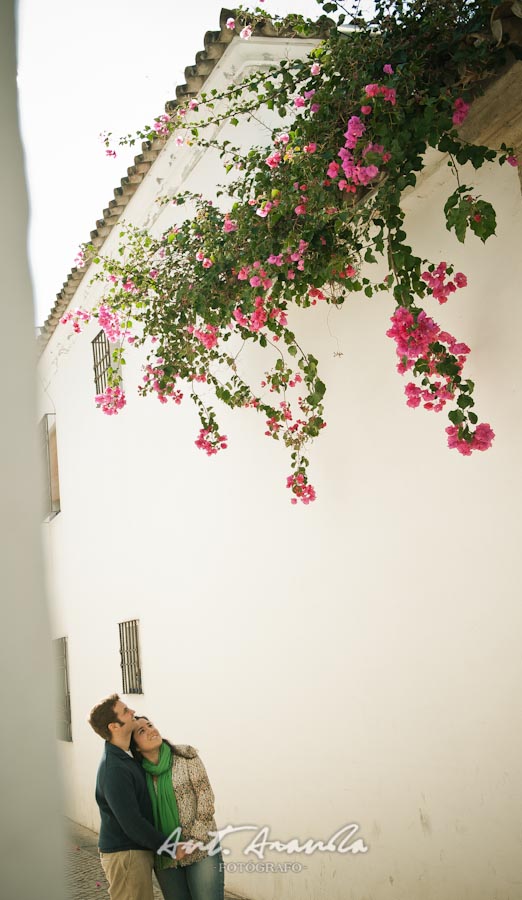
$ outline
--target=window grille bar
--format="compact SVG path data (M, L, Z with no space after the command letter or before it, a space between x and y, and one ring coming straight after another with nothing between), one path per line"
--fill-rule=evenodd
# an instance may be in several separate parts
M104 331L102 329L92 341L93 355L93 363L95 387L97 394L104 393L107 387L108 381L108 371L111 365L111 354L109 341Z
M130 620L119 624L120 646L122 677L122 690L124 694L142 694L142 686L139 653L138 630L138 620Z

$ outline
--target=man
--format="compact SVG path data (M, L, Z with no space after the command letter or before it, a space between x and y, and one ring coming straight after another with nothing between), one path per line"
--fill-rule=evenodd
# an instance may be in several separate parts
M154 827L152 807L143 770L129 751L131 735L135 725L134 710L130 709L122 702L116 693L94 706L90 714L89 723L96 733L106 741L104 753L98 769L96 788L96 800L100 809L101 821L99 844L101 863L108 881L111 900L153 900L152 875L154 854L165 842L169 836L162 833Z

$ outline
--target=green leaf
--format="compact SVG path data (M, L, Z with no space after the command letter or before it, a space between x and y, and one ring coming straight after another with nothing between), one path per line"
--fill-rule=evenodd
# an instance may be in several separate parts
M448 414L448 418L449 418L453 424L458 425L465 421L465 417L464 413L459 410L453 410Z

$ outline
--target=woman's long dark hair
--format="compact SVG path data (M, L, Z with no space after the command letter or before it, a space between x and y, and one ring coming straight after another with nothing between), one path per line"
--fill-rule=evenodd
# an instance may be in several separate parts
M132 734L130 744L130 750L135 760L142 764L143 757L140 751L137 746L134 738L134 734ZM164 743L168 745L171 750L173 755L176 755L176 751L174 746L166 739L162 739ZM150 723L148 717L141 715L136 715L135 718L136 720L143 719Z

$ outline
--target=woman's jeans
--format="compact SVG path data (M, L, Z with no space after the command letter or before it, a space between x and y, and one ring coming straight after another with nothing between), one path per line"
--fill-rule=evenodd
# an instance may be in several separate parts
M222 854L218 853L191 864L181 867L156 870L156 875L165 900L224 900L224 867Z

